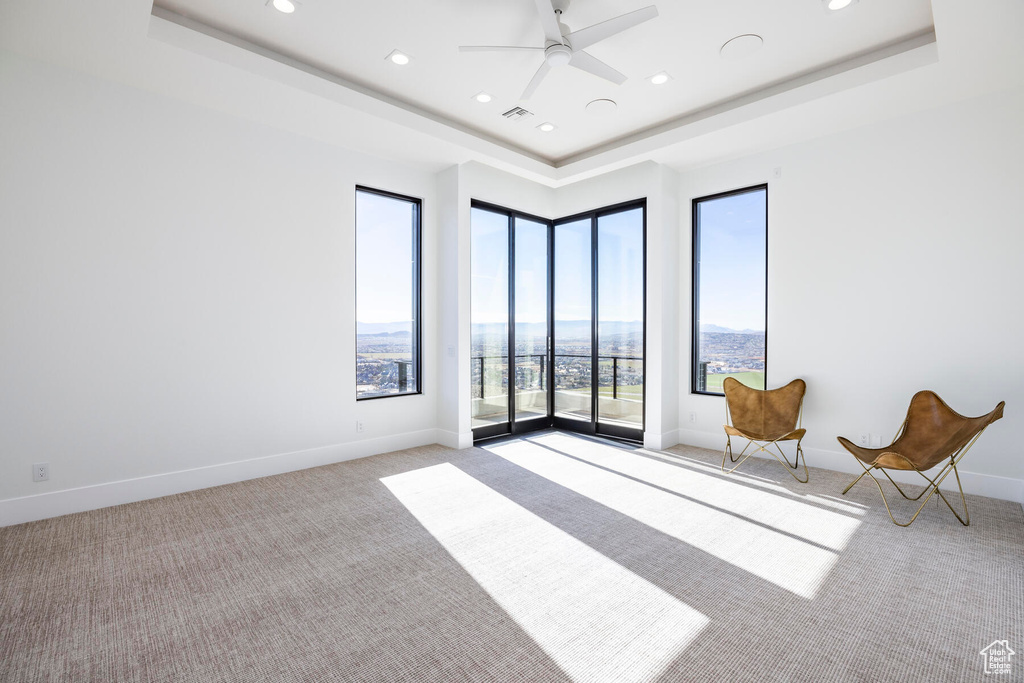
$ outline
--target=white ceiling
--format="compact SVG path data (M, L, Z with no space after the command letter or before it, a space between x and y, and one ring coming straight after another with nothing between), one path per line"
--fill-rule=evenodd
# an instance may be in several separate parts
M380 43L365 69L346 77L334 75L153 5L153 0L34 0L30 2L0 2L0 81L6 60L26 58L65 67L62 79L81 73L365 154L434 172L473 160L550 187L559 187L651 159L680 172L900 117L1000 90L1024 88L1024 43L1017 34L1024 21L1022 0L862 0L846 14L822 17L819 0L708 0L702 3L662 0L651 30L678 12L710 12L720 4L731 7L722 35L756 30L765 36L765 50L744 63L723 64L714 52L724 39L700 22L697 37L681 43L690 47L701 41L713 53L687 68L667 65L634 73L629 42L642 25L622 35L621 57L600 51L597 45L592 51L632 78L617 91L651 98L650 120L668 122L623 136L609 121L607 132L575 147L532 150L513 135L510 143L497 138L504 121L491 133L457 119L456 112L490 119L521 92L534 66L503 72L508 92L497 91L493 107L481 109L468 98L482 86L457 84L459 102L441 115L385 94L380 83L372 89L353 81L375 69L394 85L401 76L382 59L395 46L410 51L417 69L427 60L408 35L432 45L440 30L413 15L421 5L468 18L506 13L519 19L493 25L478 19L465 36L449 36L447 59L479 68L476 58L497 56L456 52L457 44L525 40L541 35L532 0L399 0L411 8L403 15L395 1L305 0L298 18L318 2L341 15L371 16L385 4L394 18L369 24L353 21L329 30L341 46L361 41ZM727 100L698 111L665 107L664 99L695 97L693 84L707 72L751 74L780 42L761 21L766 9L796 12L824 32L795 31L792 40L816 36L815 49L834 45L833 32L856 21L866 31L877 30L874 11L902 11L933 18L934 31L839 63L798 76L750 93L739 88L706 98ZM585 98L597 80L577 71L573 88L542 87L528 105L537 111L565 91L570 114L577 91ZM593 3L597 21L648 3L635 1L577 0L566 17L573 28L588 22L571 17ZM271 27L286 18L257 0L204 0L212 9L231 5ZM662 68L673 73L672 90L656 90L639 79ZM559 132L545 139L530 125L525 135L556 146L571 125L558 118ZM622 106L615 117L630 109L626 96L616 96ZM904 26L885 35L903 35L913 21ZM504 132L521 130L509 122ZM292 42L302 46L301 30Z
M824 10L820 0L729 0L573 0L561 19L574 31L653 3L660 16L588 48L589 52L629 77L621 87L574 68L554 69L529 101L519 97L543 59L540 53L463 53L458 45L543 45L544 37L534 0L410 0L370 1L302 0L295 14L281 14L263 0L156 0L161 15L228 40L275 53L330 74L365 93L556 167L562 166L693 120L697 114L800 78L832 75L849 63L861 64L935 40L930 0L863 0L838 13ZM752 33L764 37L761 50L742 60L723 60L718 49L733 36ZM603 115L586 112L587 102L604 97L618 102L616 111ZM507 121L500 114L518 104L536 115L523 121ZM409 66L398 67L384 58L395 48L413 57ZM665 85L654 87L645 78L664 70L673 78ZM470 98L481 89L495 96L492 102L481 105ZM542 122L554 122L558 130L545 134L535 127Z

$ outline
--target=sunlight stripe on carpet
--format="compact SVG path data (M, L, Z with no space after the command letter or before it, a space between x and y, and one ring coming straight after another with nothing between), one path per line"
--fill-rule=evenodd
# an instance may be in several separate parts
M749 486L741 474L707 473L638 455L633 451L559 434L544 434L523 439L556 451L629 476L730 512L837 551L843 550L861 524L857 518L802 501L784 489L774 492L760 486ZM780 476L788 477L780 468Z
M811 599L838 559L836 552L747 520L728 509L733 503L724 498L715 507L646 484L527 441L514 441L488 447L489 451L521 467L670 536L802 597ZM737 487L736 495L742 499L744 487Z
M678 656L709 622L704 615L452 465L446 463L380 479L396 497L521 628L575 681L653 681Z

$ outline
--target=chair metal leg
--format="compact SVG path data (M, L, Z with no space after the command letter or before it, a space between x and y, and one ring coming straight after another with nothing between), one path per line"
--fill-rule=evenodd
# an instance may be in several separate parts
M726 451L723 455L722 470L723 472L728 474L733 472L747 460L757 452L756 450L748 454L746 452L748 448L752 445L753 441L748 441L748 443L739 454L734 457L733 456L731 445L731 441L727 435L727 442ZM725 470L725 456L727 453L731 462L736 463L731 469Z
M866 470L862 473L852 482L843 490L841 495L844 495L865 476L869 472Z
M956 466L956 462L952 461L943 468L935 480L931 479L915 467L914 471L921 475L930 485L914 498L909 497L883 468L873 465L868 469L859 459L858 462L865 471L843 491L843 495L866 474L873 480L881 495L888 514L893 523L905 528L914 522L929 500L936 492L939 496L962 525L969 526L969 511ZM893 515L880 483L870 471L875 469L880 469L905 499L917 501L927 492L921 504L910 520L905 523L898 522ZM952 469L956 477L966 518L966 520L955 510L940 490L939 486Z
M923 489L916 497L909 497L898 484L885 470L884 468L878 467L878 468L889 480L900 494L907 500L916 501L920 499L923 494L927 491L927 488Z
M803 456L802 448L798 440L795 459L795 463L791 465L778 443L773 441L770 445L774 445L781 456L781 460L777 456L776 460L787 466L787 470L798 483L807 483L809 480L809 473L807 469L805 456ZM795 470L799 467L802 456L803 460L804 479L801 479L793 472L789 469ZM775 457L775 454L766 450L767 452Z
M803 455L801 446L798 440L797 447L796 460L795 464L790 464L788 460L777 441L758 442L755 449L748 454L746 449L755 444L754 440L748 440L748 443L739 454L733 459L731 441L727 435L727 443L722 462L722 471L728 474L733 472L748 459L759 452L764 452L786 466L786 470L798 483L806 483L810 480L806 464L806 459ZM801 457L803 457L804 478L800 479L795 473L789 470L795 470L800 465ZM730 460L737 464L727 471L725 467L725 458L727 454ZM774 445L781 457L767 448Z
M742 455L742 453L734 457L731 446L731 439L727 434L727 450L730 462L737 462ZM745 453L746 448L744 448ZM723 463L724 466L724 460Z
M970 521L969 514L969 510L956 465L956 462L951 459L951 462L946 465L940 472L941 477L937 476L935 481L931 480L918 470L918 473L932 484L934 490L951 511L964 526L969 526ZM957 481L966 520L959 515L942 492L939 486L948 475L951 469Z

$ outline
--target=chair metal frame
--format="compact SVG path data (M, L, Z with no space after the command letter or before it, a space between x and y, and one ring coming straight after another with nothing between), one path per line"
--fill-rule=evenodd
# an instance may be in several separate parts
M858 458L854 457L864 470L860 475L842 491L843 496L866 475L873 480L881 495L888 514L893 523L905 528L914 522L931 497L936 492L962 525L970 526L969 510L957 468L957 465L987 428L987 424L965 444L949 456L949 460L933 478L929 478L926 474L903 455L894 452L888 453L900 458L929 483L916 497L909 497L883 467L873 463L869 468ZM880 482L872 473L873 469L881 471L905 500L917 501L927 492L928 494L910 520L905 523L898 522L893 515ZM966 520L957 512L938 487L951 471L955 474ZM895 444L907 427L908 417L902 424L893 440Z
M721 470L728 475L733 472L749 458L759 452L764 452L786 466L786 470L798 483L806 483L810 480L806 464L806 458L803 453L801 443L803 435L795 439L797 443L795 463L791 464L779 444L780 441L792 441L791 434L802 429L803 398L801 398L800 408L797 423L797 429L774 439L767 440L751 438L745 434L741 437L749 440L739 454L734 457L731 442L731 435L727 432L727 441L723 456ZM801 460L803 456L804 479L800 479L792 470L798 470ZM725 400L726 421L729 426L733 424L729 408L728 400ZM730 469L726 470L726 456L733 463L737 463ZM756 449L747 454L747 449L756 443ZM778 451L778 455L767 449L772 445Z

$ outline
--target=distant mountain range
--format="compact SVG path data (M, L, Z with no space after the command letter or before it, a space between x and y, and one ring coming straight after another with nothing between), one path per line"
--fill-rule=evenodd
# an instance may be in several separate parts
M556 321L556 329L557 335L561 340L580 339L588 339L591 334L591 322L587 320ZM643 330L643 321L600 321L600 333L602 337L609 337L623 335L640 334ZM516 336L520 339L527 339L547 336L547 327L545 323L517 323L516 328ZM507 326L501 323L486 323L472 325L472 335L498 336L506 334Z
M411 334L411 323L407 321L378 323L358 323L358 334L362 336L394 336ZM641 333L643 329L643 321L600 321L600 331L602 336L628 335ZM591 322L587 320L557 321L558 336L563 339L588 338L591 333ZM518 323L516 327L516 336L522 339L546 336L546 323ZM754 335L763 335L765 331L750 329L737 330L712 324L701 324L701 332ZM506 326L501 323L485 323L472 325L472 334L492 336L505 334Z
M373 323L358 322L357 325L358 334L362 336L379 336L403 333L407 335L411 333L411 321L399 321L397 322Z
M702 324L699 330L703 333L724 333L735 334L758 335L763 335L765 330L755 330L751 329L737 330L712 324Z

